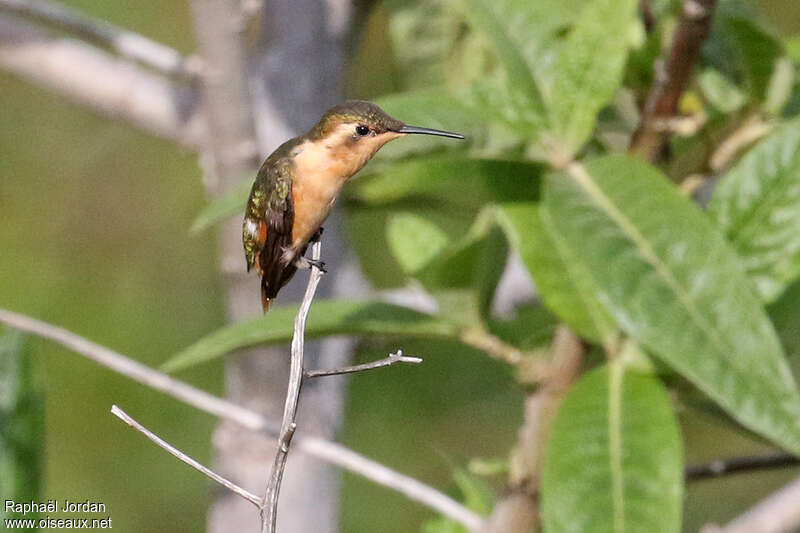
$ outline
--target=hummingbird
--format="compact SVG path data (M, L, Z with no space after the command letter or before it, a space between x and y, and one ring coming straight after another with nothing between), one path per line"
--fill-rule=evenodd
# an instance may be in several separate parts
M262 306L265 314L281 288L292 278L297 269L316 267L324 270L324 263L304 257L310 241L320 238L323 224L344 184L364 166L385 143L410 134L422 134L464 139L462 134L408 125L390 116L374 103L351 99L328 110L311 130L282 144L261 165L250 193L243 222L243 241L248 273L254 266L261 279L261 294Z

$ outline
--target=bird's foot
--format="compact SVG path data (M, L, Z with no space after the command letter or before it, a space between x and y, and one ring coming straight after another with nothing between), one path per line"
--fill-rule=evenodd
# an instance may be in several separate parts
M321 261L322 260L307 259L307 261L310 266L310 267L314 267L318 269L323 273L327 273L327 271L325 267L325 262Z
M295 265L298 269L309 269L313 267L319 269L322 273L327 273L325 266L325 262L318 260L310 259L305 257L301 257L296 260Z

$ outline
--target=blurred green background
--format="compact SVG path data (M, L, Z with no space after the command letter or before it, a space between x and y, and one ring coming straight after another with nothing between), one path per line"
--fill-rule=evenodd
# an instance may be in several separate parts
M224 322L224 312L218 281L216 236L212 232L189 237L188 227L205 202L196 157L169 143L153 139L114 122L100 118L0 72L0 305L62 326L153 366ZM46 379L45 498L95 499L106 503L117 530L148 532L203 531L206 506L216 491L205 479L144 440L134 437L108 410L116 402L168 440L203 462L210 461L210 439L216 420L103 369L55 345L31 338L26 341ZM436 486L452 488L452 465L463 465L472 457L505 457L521 421L522 394L506 367L460 345L427 342L403 345L406 352L426 356L423 368L399 368L350 379L347 420L340 439L355 449ZM100 0L68 0L67 4L188 52L194 48L188 6L184 1L109 2ZM366 481L345 474L341 531L415 532L431 514L423 508ZM687 495L685 531L696 531L705 521L723 521L797 474L797 470L739 476L690 485ZM764 446L720 425L717 419L693 413L684 427L688 463L764 450ZM377 10L349 84L349 97L373 97L394 88L391 69L380 71L381 13ZM800 5L793 0L761 0L762 8L784 35L800 34ZM222 393L221 365L214 362L181 376L215 393ZM367 360L396 347L376 341L361 344L358 357ZM358 225L370 222L362 212L349 231L357 237Z

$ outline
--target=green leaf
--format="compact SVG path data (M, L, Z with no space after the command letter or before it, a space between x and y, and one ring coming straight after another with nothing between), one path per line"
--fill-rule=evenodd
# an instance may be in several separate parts
M481 515L485 516L489 515L494 506L495 498L492 490L484 480L468 471L462 468L456 468L453 475L454 481L465 498L462 500L467 508Z
M570 33L565 46L557 59L549 105L552 139L549 144L550 148L557 152L551 159L558 162L566 162L577 152L591 135L599 112L611 99L621 83L631 40L631 30L636 19L636 0L594 0L583 9L575 26Z
M776 62L783 53L781 43L773 36L765 30L752 18L729 16L724 19L724 27L729 37L733 40L738 62L745 75L751 92L756 100L760 101L764 99Z
M422 533L468 533L466 528L453 520L445 517L438 517L424 522L422 529L421 528Z
M458 467L454 469L453 477L454 481L463 496L464 505L469 509L483 516L488 516L494 506L495 498L491 489L483 479L462 468ZM453 520L443 517L439 517L425 522L422 529L423 533L467 533L467 529Z
M743 272L735 254L705 214L672 187L664 175L644 162L621 156L600 157L585 167L571 164L568 175L549 179L544 202L550 207L555 225L573 246L578 246L601 291L599 296L623 330L695 384L740 423L794 452L800 451L800 396L774 331L751 284Z
M390 13L388 28L393 46L394 58L402 72L404 85L408 87L430 87L444 82L444 62L449 50L453 46L459 21L454 19L446 8L446 3L442 0L431 0L423 3L407 0L389 0L383 4Z
M459 331L453 326L433 316L403 307L376 301L319 300L313 303L306 328L306 338L315 338L333 335L377 335L434 338L456 338ZM161 366L162 370L173 373L222 356L234 350L261 344L270 344L290 341L293 333L293 324L298 306L286 306L274 309L265 315L225 326L201 339L172 357Z
M727 1L718 3L713 20L711 32L703 47L704 62L719 70L728 78L747 91L750 102L760 103L765 97L776 62L783 54L783 44L760 24L758 13L751 2L735 2Z
M376 288L394 288L404 285L406 274L395 260L386 238L388 223L395 214L411 211L429 220L445 231L451 239L456 239L468 232L479 209L479 205L462 205L455 202L448 202L446 198L438 195L434 198L412 198L389 205L373 206L355 202L350 203L347 210L347 240L358 254L361 268ZM448 193L443 189L442 194Z
M724 113L730 113L743 107L747 100L745 94L718 71L714 69L706 69L699 75L698 80L699 85L704 95L715 108Z
M776 61L774 69L767 88L763 105L763 110L774 116L780 116L791 98L796 76L795 67L791 60L786 57L782 57Z
M17 501L40 501L43 477L44 407L41 389L35 374L34 363L30 353L24 350L23 336L18 331L0 329L0 492L4 498ZM37 513L28 513L24 517L18 513L9 513L0 507L0 520L7 518L37 519Z
M432 292L439 302L441 314L462 324L474 324L487 318L490 314L490 308L497 285L503 273L507 258L508 248L505 236L501 230L495 226L494 210L489 209L482 212L465 237L444 248L414 275L428 290Z
M683 477L681 440L676 419L672 411L667 393L655 377L630 371L618 361L589 372L568 392L553 423L546 450L541 483L543 524L545 533L621 533L680 532L681 526Z
M477 263L474 269L474 285L477 289L478 307L482 319L486 320L491 314L491 305L494 299L497 287L504 272L508 258L509 248L507 238L501 229L493 226L482 240L482 249Z
M797 62L800 61L800 36L796 36L789 37L785 39L784 44L788 57L793 61Z
M479 211L487 202L502 201L513 201L539 198L539 179L544 167L539 164L503 160L475 159L447 157L423 157L381 166L372 166L372 171L381 170L381 174L360 178L344 189L348 200L348 238L359 255L362 268L373 284L382 288L398 286L404 279L404 273L394 261L385 260L393 255L386 242L387 223L396 213L412 211L435 223L455 241L467 233Z
M370 178L359 179L350 195L362 201L374 204L384 204L412 196L424 195L439 191L446 186L446 191L451 197L454 186L461 190L467 185L484 196L478 200L493 201L536 199L539 194L539 178L543 169L541 165L518 161L491 159L478 159L462 157L440 156L426 158L412 159L391 164L375 170L379 174Z
M569 324L581 336L602 343L610 341L616 329L614 321L597 298L598 286L583 261L581 246L572 246L552 223L550 212L538 203L518 203L514 204L503 204L498 211L498 220L505 230L512 245L520 254L535 282L537 289L548 308Z
M771 301L778 297L785 287L800 275L800 178L800 119L795 119L780 128L749 151L724 177L718 185L709 206L709 211L736 250L746 271L754 282L764 301Z
M233 188L223 196L211 200L195 218L190 229L190 233L195 234L199 233L220 222L234 215L243 215L250 191L252 187L252 180L248 180Z
M532 74L531 69L521 51L524 41L514 40L515 32L508 30L516 22L515 17L519 12L519 6L515 9L499 9L510 3L484 0L466 0L466 12L467 18L471 25L486 34L494 46L496 52L504 66L513 92L523 98L532 123L543 121L545 113L543 100Z
M494 225L493 212L484 210L465 236L451 243L445 232L425 218L409 213L400 213L391 219L387 230L389 243L394 255L407 274L419 280L422 284L439 302L439 314L449 321L463 325L474 325L490 315L490 307L497 284L504 270L508 251L505 236Z
M413 154L429 153L440 149L465 149L472 145L480 145L486 142L486 122L475 115L472 109L464 103L459 95L450 93L446 88L439 88L398 93L378 99L376 103L389 114L409 124L458 132L467 136L467 140L461 141L434 136L412 135L398 141L389 143L380 150L380 159L394 159Z
M449 244L449 239L446 233L435 224L420 216L407 212L395 214L390 220L387 229L387 238L394 255L406 273L412 274L418 271L428 263Z
M520 305L515 311L513 318L503 320L489 317L488 322L488 327L491 333L508 343L518 347L522 350L529 351L542 346L550 341L559 322L557 317L551 313L541 304L537 302L531 302Z
M800 281L796 281L774 302L769 305L767 310L796 376L800 375Z

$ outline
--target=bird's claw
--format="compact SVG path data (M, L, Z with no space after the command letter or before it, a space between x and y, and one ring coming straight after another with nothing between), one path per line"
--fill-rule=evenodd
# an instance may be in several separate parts
M309 269L313 267L318 269L323 273L327 273L325 266L325 262L320 260L310 259L305 257L301 257L295 262L295 266L299 269Z
M306 259L307 263L308 263L309 267L313 267L318 269L319 270L323 273L327 273L327 271L325 267L325 261L310 259Z

